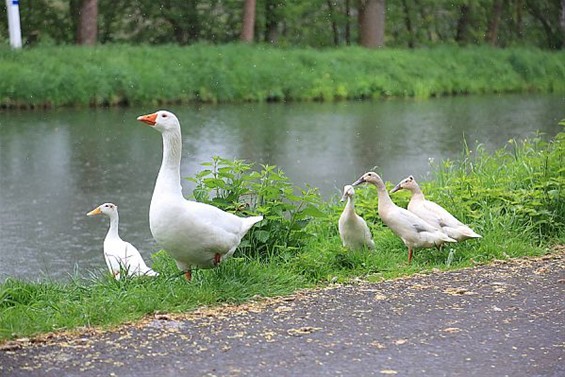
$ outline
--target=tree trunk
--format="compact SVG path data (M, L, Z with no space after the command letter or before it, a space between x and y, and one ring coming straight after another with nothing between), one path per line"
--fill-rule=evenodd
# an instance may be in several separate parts
M278 2L275 0L267 0L265 4L265 11L266 9L265 18L265 42L273 44L277 42L278 38L278 28L279 22L277 12Z
M253 42L254 38L255 15L256 5L256 0L245 0L244 3L243 17L242 28L240 36L240 40L244 42L249 43Z
M458 21L457 26L456 41L460 44L467 44L469 41L469 32L471 20L471 9L469 5L465 4L460 6L460 17Z
M414 31L412 25L412 21L410 13L410 10L408 5L407 0L402 0L402 5L404 12L404 19L408 34L409 34L408 43L409 48L414 48L415 44L415 38Z
M97 41L97 34L98 0L83 0L80 5L78 12L79 20L77 34L77 43L81 45L94 45Z
M384 47L385 15L385 0L359 0L358 18L359 28L359 42L361 46L369 48Z
M542 9L537 1L529 0L531 1L526 0L526 5L531 15L540 22L546 35L547 45L550 48L554 49L558 49L562 48L563 44L563 40L561 35L560 30L555 30L556 25L553 25L546 11Z
M188 29L188 39L187 43L193 43L197 42L200 38L201 28L201 24L200 17L198 11L198 0L191 0L187 1L187 5L188 10L186 14L187 15L185 23L189 25L187 27Z
M351 45L351 23L350 21L351 15L350 0L345 0L345 13L346 17L345 30L345 41L346 45Z
M339 46L339 29L337 25L336 16L336 11L334 3L334 0L327 0L326 2L328 5L328 10L330 14L330 18L332 26L332 32L333 36L334 46Z
M432 25L429 19L428 13L427 6L423 6L420 1L421 0L414 0L415 6L418 10L421 20L422 18L421 28L425 28L425 32L429 41L433 42L438 38L434 38L434 34L432 30ZM433 8L432 11L433 13Z
M501 17L503 5L503 0L494 0L492 9L488 23L487 29L485 37L485 41L493 46L497 46L498 34L498 29Z
M560 25L561 31L565 40L565 0L561 0L561 8L560 21Z
M519 41L523 40L523 9L524 7L523 0L516 0L515 11L514 33L517 40Z
M333 42L335 46L339 46L339 33L337 24L336 19L335 9L334 5L333 0L327 0L327 4L328 6L331 23L333 36Z

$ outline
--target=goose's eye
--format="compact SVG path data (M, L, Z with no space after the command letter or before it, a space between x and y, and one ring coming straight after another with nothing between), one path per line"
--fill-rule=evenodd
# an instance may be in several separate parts
M169 116L166 114L162 114L163 119L164 118L167 118Z

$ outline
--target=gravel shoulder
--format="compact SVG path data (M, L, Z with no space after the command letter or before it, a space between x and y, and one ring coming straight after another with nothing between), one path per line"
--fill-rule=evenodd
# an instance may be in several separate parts
M23 339L0 344L0 376L301 376L377 376L388 375L413 376L565 376L565 248L561 247L552 254L541 257L503 261L464 270L434 273L375 283L359 282L300 292L292 296L263 300L243 305L204 309L185 315L157 314L140 322L105 331L88 329L68 334L53 334L35 339Z

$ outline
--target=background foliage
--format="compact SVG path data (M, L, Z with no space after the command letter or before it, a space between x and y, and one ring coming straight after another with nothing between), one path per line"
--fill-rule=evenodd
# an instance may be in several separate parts
M408 0L396 1L388 0L386 4L386 45L393 47L421 47L447 43L465 45L490 44L503 47L518 46L533 46L556 49L564 48L565 32L559 21L562 10L561 0ZM98 41L104 43L191 44L201 42L221 44L238 40L242 22L243 0L136 0L126 1L98 0ZM357 17L359 0L257 0L255 29L256 41L271 43L282 46L300 46L323 47L358 43ZM76 8L78 0L35 0L20 2L23 35L26 45L45 44L70 44L76 41ZM8 39L6 9L2 6L0 10L0 41Z

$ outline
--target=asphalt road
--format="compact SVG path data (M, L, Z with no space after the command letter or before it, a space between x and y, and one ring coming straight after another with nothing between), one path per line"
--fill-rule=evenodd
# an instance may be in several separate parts
M318 290L300 292L293 296L261 301L236 307L232 306L200 310L185 316L157 315L138 323L126 325L112 331L85 330L77 334L56 334L37 340L11 341L0 346L0 376L335 376L529 376L565 376L565 255L562 251L542 258L506 261L459 271L432 274L376 283L361 282Z

